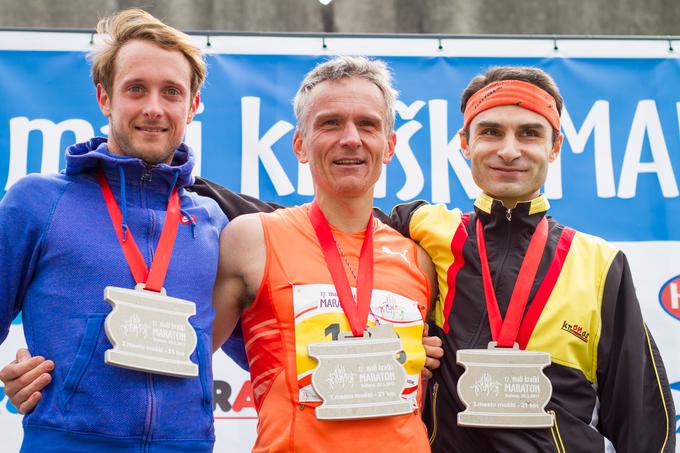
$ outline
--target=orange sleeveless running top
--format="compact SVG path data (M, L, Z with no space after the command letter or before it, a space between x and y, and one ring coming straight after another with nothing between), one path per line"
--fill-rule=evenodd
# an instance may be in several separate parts
M241 316L245 345L249 361L255 402L259 417L257 438L253 452L345 452L355 451L426 452L430 450L426 431L418 411L421 396L420 373L426 359L422 343L423 322L429 306L429 290L427 280L418 267L415 244L378 220L374 220L374 287L368 325L392 323L400 338L406 356L404 364L408 378L402 397L410 401L415 411L406 415L357 420L317 420L314 409L321 401L311 385L311 374L317 362L307 355L307 344L333 340L341 332L351 332L349 324L334 294L334 287L315 233L308 217L309 204L260 215L266 242L267 255L264 276L255 301ZM333 234L355 273L365 233L344 233L333 229ZM345 263L346 274L352 287L357 283Z

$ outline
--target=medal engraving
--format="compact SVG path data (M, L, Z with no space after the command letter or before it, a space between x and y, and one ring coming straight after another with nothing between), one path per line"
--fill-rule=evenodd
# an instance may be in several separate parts
M340 334L338 341L309 344L308 349L309 355L320 361L312 376L312 386L323 400L322 405L316 408L317 419L355 419L380 417L405 414L412 412L411 404L400 396L406 383L406 371L396 358L402 347L401 341L396 335L391 325L369 327L363 338L350 337Z
M458 425L469 427L500 428L544 428L553 426L553 416L543 411L552 394L552 385L543 372L544 368L550 364L550 354L546 352L519 350L516 343L514 348L496 348L493 341L488 350L457 350L457 363L465 367L465 371L458 381L457 392L466 409L458 414Z
M195 314L195 303L181 299L167 296L164 289L160 292L146 291L143 284L138 284L134 290L109 286L105 288L104 295L105 300L112 305L113 309L106 319L105 324L106 333L114 348L105 351L105 364L158 374L182 377L193 377L198 375L198 367L189 358L197 343L196 333L188 321L189 317Z

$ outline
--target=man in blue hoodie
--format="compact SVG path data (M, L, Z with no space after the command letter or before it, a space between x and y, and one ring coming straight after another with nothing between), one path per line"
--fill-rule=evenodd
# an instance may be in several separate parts
M185 35L140 10L127 10L100 21L97 28L102 43L92 54L92 75L101 112L109 119L109 139L97 138L67 148L65 173L54 175L30 175L16 183L0 202L0 257L5 265L0 278L0 341L6 338L11 321L22 310L26 341L32 353L51 358L56 365L51 384L43 390L41 402L35 411L25 416L22 451L117 452L213 451L214 435L212 414L211 331L214 312L211 301L218 260L218 240L228 220L214 201L184 190L192 181L193 156L181 139L200 103L199 89L205 77L205 64L199 48ZM189 319L197 341L188 359L199 367L196 377L174 377L105 364L105 351L111 349L104 326L111 308L104 298L105 286L132 289L139 283L153 286L156 292L195 303L196 314Z

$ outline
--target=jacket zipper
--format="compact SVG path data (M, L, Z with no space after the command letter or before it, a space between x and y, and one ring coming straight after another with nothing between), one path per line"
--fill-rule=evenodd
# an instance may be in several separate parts
M432 445L436 437L437 433L437 410L436 412L437 404L437 400L439 387L439 383L435 382L433 389L432 402L431 407L433 419L432 433L431 434L429 440L430 445Z
M147 414L147 418L144 431L144 443L142 451L146 452L150 450L151 441L153 436L153 427L155 412L155 403L154 380L152 374L147 374L147 395L148 399ZM152 166L145 164L143 173L140 178L140 204L143 209L148 210L147 201L146 188L147 184L151 182L152 178L151 170ZM155 225L156 219L153 211L149 210L149 228L147 240L147 247L149 251L149 261L152 262L154 256L153 243L154 235L156 230Z
M566 453L566 450L562 441L558 426L556 412L551 410L547 412L553 417L553 425L550 429L556 449L557 453Z
M512 221L512 208L507 208L506 213L506 218L509 222Z
M148 399L147 414L144 432L144 444L142 450L144 452L148 452L152 438L152 430L154 418L155 406L155 397L153 387L153 376L147 372L147 393Z

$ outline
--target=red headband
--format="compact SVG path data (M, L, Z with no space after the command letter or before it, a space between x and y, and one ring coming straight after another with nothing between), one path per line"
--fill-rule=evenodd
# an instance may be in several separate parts
M555 130L560 130L560 118L554 98L544 90L533 84L518 80L503 80L489 84L472 95L467 102L464 114L464 130L468 127L473 118L480 113L494 107L508 105L515 105L535 112L546 118Z

